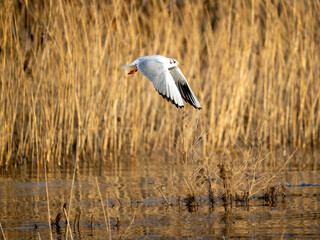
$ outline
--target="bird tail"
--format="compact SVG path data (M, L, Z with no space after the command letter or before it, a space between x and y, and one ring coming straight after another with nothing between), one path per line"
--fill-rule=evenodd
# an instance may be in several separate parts
M131 68L129 67L134 67L137 65L134 63L133 63L126 65L122 66L122 69Z

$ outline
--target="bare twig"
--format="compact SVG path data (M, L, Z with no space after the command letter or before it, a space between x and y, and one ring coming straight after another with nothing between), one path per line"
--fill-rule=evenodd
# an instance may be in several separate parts
M130 228L132 225L134 221L137 210L137 208L136 208L132 219L130 223L130 224L125 231L119 238L125 237L124 236Z
M158 185L155 179L153 179L156 185L157 185L157 189L161 194L165 201L168 206L170 205L169 201L167 200L162 190L161 191L161 186Z
M1 222L0 221L0 226L3 238L5 239L3 240L7 240L6 239L2 226Z
M47 203L48 219L49 228L50 238L51 240L53 239L51 226L50 213L49 197L48 190L47 172L47 168L46 163L44 167L45 169L45 181L46 189Z
M75 176L77 168L78 158L75 159L75 164L74 169L72 182L70 195L69 206L68 212L65 211L66 219L67 217L68 219L70 214L71 208L71 206L73 193L75 178ZM71 230L70 226L69 228L68 226L66 234L66 240L68 236L68 231L70 231L70 235L72 235ZM67 219L68 223L69 225L69 220Z
M67 223L67 227L66 238L67 240L68 230L70 233L71 239L73 239L72 232L69 220L69 217L68 216L65 208L63 208L63 210Z

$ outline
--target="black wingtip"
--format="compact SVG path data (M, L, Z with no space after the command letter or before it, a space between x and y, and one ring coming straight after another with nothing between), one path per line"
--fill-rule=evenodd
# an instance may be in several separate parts
M192 92L188 85L189 84L179 84L181 83L177 84L179 91L184 100L190 104L190 105L199 110L203 109L202 108L201 106L199 107L197 107L196 103L197 101L194 97Z

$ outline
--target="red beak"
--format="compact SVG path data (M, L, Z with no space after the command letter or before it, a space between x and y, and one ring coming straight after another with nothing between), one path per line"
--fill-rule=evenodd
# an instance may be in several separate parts
M179 62L178 65L183 65L183 63Z

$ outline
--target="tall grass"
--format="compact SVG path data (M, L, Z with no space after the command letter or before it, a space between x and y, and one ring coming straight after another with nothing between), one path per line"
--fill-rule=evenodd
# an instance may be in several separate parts
M273 1L269 0L233 1L218 0L213 2L200 0L190 1L122 1L13 1L3 0L0 4L0 165L28 161L39 164L45 162L63 165L68 164L67 158L73 156L97 160L101 157L114 159L123 156L141 156L160 153L164 156L177 153L181 142L187 147L197 143L198 151L207 156L214 150L233 147L240 138L245 143L255 144L258 140L254 135L263 128L265 142L271 147L283 145L314 147L319 144L320 113L319 109L320 65L320 1ZM139 73L129 76L120 67L139 57L150 54L159 54L175 58L184 63L182 70L204 109L198 111L187 105L183 111L162 99L154 90L151 83Z

